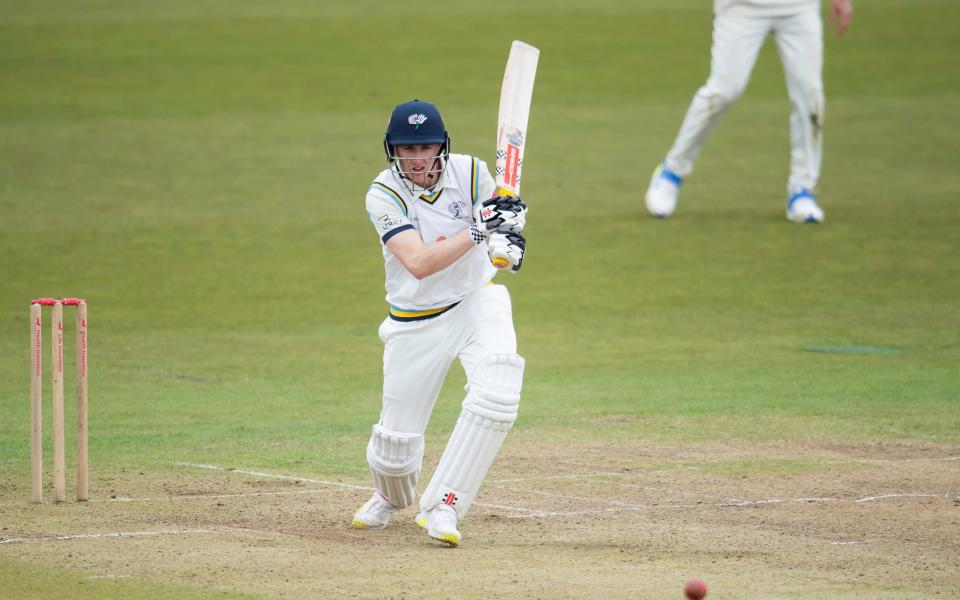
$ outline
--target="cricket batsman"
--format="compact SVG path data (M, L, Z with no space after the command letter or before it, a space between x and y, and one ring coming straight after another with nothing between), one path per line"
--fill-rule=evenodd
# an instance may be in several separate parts
M387 167L374 180L366 194L366 211L379 238L385 263L388 315L378 330L384 344L382 408L365 453L377 492L354 514L353 526L360 529L386 528L396 512L415 503L425 444L424 433L452 360L459 359L468 379L462 411L438 465L421 498L416 522L432 537L455 547L462 540L459 528L518 413L524 362L518 354L508 289L491 281L497 270L491 262L493 256L506 257L512 270L519 270L523 262L526 206L518 196L496 196L494 180L483 160L450 152L450 139L436 105L416 100L398 105L391 114L384 139Z
M820 0L715 0L710 74L708 80L695 94L672 147L654 173L645 198L647 208L655 217L666 218L675 211L680 186L693 169L694 162L715 125L745 89L759 52L768 34L773 34L784 70L790 104L790 173L787 185L786 218L797 223L822 223L825 214L816 201L814 193L820 173L825 100L822 81L823 41ZM852 17L852 0L830 0L830 21L836 21L838 34L843 35Z

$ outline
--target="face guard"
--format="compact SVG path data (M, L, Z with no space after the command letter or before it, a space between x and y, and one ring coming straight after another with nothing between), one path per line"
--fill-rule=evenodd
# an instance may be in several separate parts
M395 151L395 147L384 144L388 150L388 163L389 167L397 179L413 193L425 191L434 188L445 168L448 155L443 146L437 155L420 158L401 158ZM422 160L428 164L427 169L417 172L424 176L429 183L425 186L415 182L412 177L414 171L404 169L404 165L416 160ZM390 150L394 151L391 155Z
M445 168L450 151L450 140L438 109L431 103L415 100L396 106L391 115L384 138L384 149L389 167L400 182L412 192L424 191L433 187L439 180ZM434 175L433 184L425 188L413 182L401 166L401 160L396 152L396 145L419 145L421 144L440 144L440 150L436 156L427 158L430 167L423 173L427 175Z

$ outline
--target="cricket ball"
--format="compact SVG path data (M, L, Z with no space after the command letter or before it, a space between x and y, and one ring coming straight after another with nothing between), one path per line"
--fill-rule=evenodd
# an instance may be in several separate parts
M700 579L690 579L684 584L683 591L688 600L702 600L707 594L707 587L704 581Z

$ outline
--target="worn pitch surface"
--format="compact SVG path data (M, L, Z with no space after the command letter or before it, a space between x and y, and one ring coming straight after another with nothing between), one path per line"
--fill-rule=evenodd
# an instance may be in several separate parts
M891 598L952 597L960 592L955 575L960 567L960 489L955 485L960 449L927 444L880 444L820 446L702 444L682 447L603 443L551 445L520 435L509 444L463 527L464 545L452 550L426 536L413 522L414 507L401 512L386 531L361 531L350 528L350 516L369 495L369 482L204 463L172 465L166 473L124 472L109 480L111 494L84 504L5 503L0 558L7 566L20 560L69 571L68 578L107 589L125 584L174 581L202 589L287 598L318 597L572 597L653 598L677 597L685 577L702 576L711 587L711 598ZM741 475L742 465L752 464L753 475Z

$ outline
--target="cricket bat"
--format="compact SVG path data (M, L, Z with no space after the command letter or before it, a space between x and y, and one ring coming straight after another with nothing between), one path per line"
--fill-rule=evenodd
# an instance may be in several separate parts
M495 181L498 195L519 195L528 120L540 50L521 41L513 41L504 74L500 98L497 133ZM501 269L510 266L506 257L493 256L493 265Z

